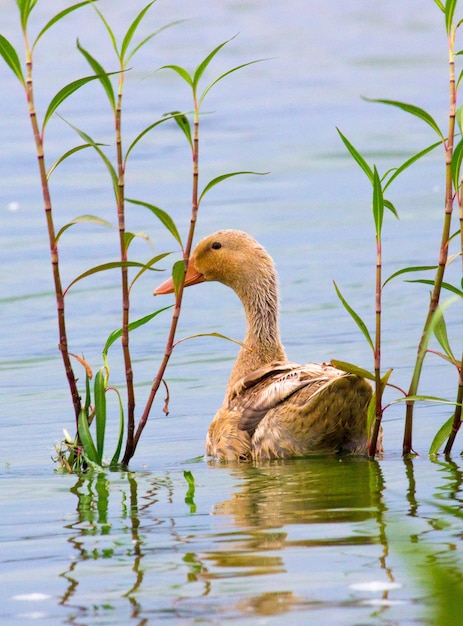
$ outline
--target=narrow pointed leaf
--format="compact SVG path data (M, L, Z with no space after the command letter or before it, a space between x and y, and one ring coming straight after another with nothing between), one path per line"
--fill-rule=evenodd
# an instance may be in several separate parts
M176 240L183 249L182 241L176 226L173 220L168 213L157 207L149 203L132 199L126 198L126 201L136 205L143 206L149 209L163 224Z
M394 205L388 200L383 198L383 203L385 208L387 208L398 220L399 218L399 216L397 210L396 210Z
M383 287L389 282L396 277L405 273L407 273L419 271L423 271L436 270L438 266L415 266L411 267L403 268L395 272L386 279L383 284Z
M269 174L266 172L242 171L234 172L221 175L211 180L205 187L201 193L199 197L198 204L200 203L202 199L209 190L216 185L226 179L239 175L248 175L248 174L261 176Z
M381 240L381 235L384 212L384 203L383 194L382 190L381 183L378 172L375 165L374 169L373 188L373 213L377 240Z
M110 228L114 226L108 221L93 215L83 215L75 218L61 228L56 235L55 239L55 243L57 243L62 235L67 229L76 224L81 223L91 223L99 225Z
M216 47L196 68L193 77L193 84L196 89L199 81L207 67L211 61L222 48L233 39L238 35L235 36L227 40Z
M132 142L129 147L126 153L124 161L126 163L129 155L136 145L147 133L160 124L166 121L175 117L174 115L168 115L150 125L141 132L139 134Z
M42 133L45 128L49 120L58 107L71 95L80 88L90 82L101 78L100 76L94 75L75 80L64 87L55 95L49 104L43 120L42 129ZM113 74L118 72L113 72L107 75Z
M372 184L374 178L373 171L361 154L356 149L343 134L337 127L336 129L342 140L344 144L354 159L356 161L367 176Z
M114 467L118 464L123 442L124 430L124 410L121 396L118 390L111 387L107 390L113 390L117 394L119 405L119 425L117 442L116 449L110 463L110 467Z
M451 434L454 418L453 414L439 429L434 437L429 450L429 455L434 455L438 454L439 450Z
M144 325L150 321L159 314L164 311L173 307L170 305L159 309L152 313L130 323L128 327L129 332ZM109 349L122 335L122 328L119 328L111 333L106 341L103 351L103 356L106 360L106 356Z
M452 157L451 166L453 184L456 191L458 191L460 185L461 177L461 167L463 159L463 139L458 142L458 143L454 149Z
M446 282L443 282L441 286L445 289L461 297L463 297L463 291L450 284ZM434 280L422 279L418 279L414 280L409 280L405 282L414 283L419 283L434 286Z
M14 73L20 81L24 88L26 84L22 70L21 63L15 49L9 41L2 35L0 35L0 54L3 58L6 63Z
M186 71L183 67L176 65L166 65L159 68L162 69L170 69L177 73L180 77L184 79L190 86L193 86L193 81L190 75L187 70Z
M148 270L157 271L163 271L152 267L153 265L167 256L171 254L170 252L166 253L163 253L154 257L144 264L144 267L140 269L140 271L136 274L131 283L129 287L129 291L131 290L134 284L139 278L140 276Z
M451 349L450 344L448 338L447 330L445 320L443 314L438 317L438 319L434 326L434 334L437 340L447 356L455 364L456 360Z
M78 3L67 8L63 10L51 18L41 30L35 39L32 49L33 50L42 36L55 24L67 15L72 12L82 7L93 3L98 0L85 0L85 1Z
M85 455L88 459L91 462L99 465L98 453L93 440L89 427L88 423L87 418L84 411L81 411L78 418L78 430L79 438L81 442L84 449Z
M367 440L370 441L373 425L376 419L376 392L373 392L368 405L367 413L367 417L366 432Z
M121 61L124 61L128 48L138 27L140 23L143 19L145 15L154 3L157 0L153 0L140 11L129 27L126 33L122 42L120 54Z
M146 43L159 34L163 31L171 27L184 22L186 20L175 20L163 26L143 39L142 41L138 43L126 57L125 62L128 62L136 53L139 49L143 47Z
M114 262L109 262L92 268L84 272L74 279L67 287L64 291L64 295L66 295L70 288L82 279L95 274L101 272L118 268L129 267L133 267L144 268L147 266L142 263L129 261L118 261Z
M242 341L236 340L220 333L214 332L209 333L200 333L189 336L181 339L176 342L176 345L188 340L201 337L214 337L227 340L238 345L243 346L244 344Z
M443 12L445 13L445 8L441 1L442 0L434 0L436 4L442 11Z
M341 370L354 375L374 381L375 377L374 373L348 362L343 361L335 359L331 359L330 362L333 366Z
M79 41L77 41L77 47L78 49L87 61L94 72L97 76L107 96L113 111L114 112L116 108L116 103L114 91L113 87L108 74L97 60L85 49L81 46Z
M101 465L103 457L106 425L106 393L105 388L106 370L103 366L97 373L95 377L94 388L95 419L96 427L96 445L99 465Z
M445 5L445 18L447 33L450 34L452 29L454 14L457 3L458 0L446 0Z
M82 357L78 355L69 352L69 356L71 356L77 360L84 368L86 372L86 375L87 379L91 379L93 375L91 367L89 363Z
M444 137L440 129L435 121L431 115L421 108L414 105L393 100L381 99L372 99L363 97L365 101L376 103L380 103L396 107L419 118L428 124L438 135L444 141Z
M343 305L359 328L363 334L370 346L374 352L374 345L367 327L363 321L356 312L352 308L343 297L335 281L333 281L336 292Z
M169 117L174 119L186 137L189 144L193 150L193 143L190 123L187 116L183 113L176 111L174 111L169 114Z
M95 6L95 10L98 15L103 23L107 31L112 43L115 52L118 59L120 59L120 54L118 49L117 42L116 38L111 28L106 19L99 9Z
M49 180L50 176L59 165L66 159L72 155L82 150L90 147L94 147L92 144L86 143L75 147L69 150L59 157L52 165L49 169L47 173L47 180ZM101 146L105 144L98 143L97 146Z
M60 115L59 117L64 121L72 128L77 132L81 138L94 148L101 158L105 165L111 177L113 185L113 188L116 199L118 199L119 193L119 182L117 173L114 167L111 162L105 154L100 147L103 144L96 143L89 135L72 124Z
M185 275L185 264L183 260L178 260L180 261L175 262L172 269L172 277L174 285L174 292L176 297L178 296L179 290Z
M421 158L439 146L442 146L442 141L439 141L432 144L423 150L417 153L404 162L402 165L394 169L392 174L384 186L384 192L393 181L396 178L405 170Z
M264 59L260 59L248 62L235 67L222 74L208 85L204 90L201 95L199 99L199 104L201 104L207 94L217 83L230 74L248 66L264 61Z

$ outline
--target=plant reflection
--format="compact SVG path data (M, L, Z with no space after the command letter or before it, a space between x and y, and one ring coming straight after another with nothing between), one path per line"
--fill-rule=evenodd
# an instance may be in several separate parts
M436 462L442 479L431 502L417 496L421 483L415 478L418 460L401 461L391 465L355 458L321 459L314 458L253 465L223 465L212 463L197 469L204 474L194 490L178 474L174 480L167 473L161 478L148 474L97 474L80 477L71 490L77 500L75 518L67 527L75 556L62 576L68 583L60 603L75 610L68 623L79 623L90 613L122 609L125 600L125 621L141 626L146 623L147 610L161 620L163 615L203 617L213 603L214 610L224 614L265 616L279 615L295 610L327 609L327 602L297 584L296 562L302 562L302 575L310 582L320 564L328 585L347 588L340 572L330 568L339 553L352 564L356 582L365 583L380 579L386 583L373 603L368 592L358 592L353 585L348 606L371 606L371 616L387 613L398 599L393 590L407 585L404 570L397 567L399 554L422 587L436 592L436 573L445 568L441 579L461 588L462 493L463 473L455 463ZM224 477L234 485L226 498L203 505L212 485ZM402 495L387 490L383 471L392 469L391 481L406 479ZM101 580L106 588L92 595L86 587ZM151 608L154 596L164 607ZM423 566L435 575L422 575ZM229 593L234 585L240 593Z

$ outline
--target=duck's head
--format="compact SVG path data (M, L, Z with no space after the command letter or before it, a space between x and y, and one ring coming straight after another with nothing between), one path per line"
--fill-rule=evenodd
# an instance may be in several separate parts
M205 281L218 281L230 287L240 296L244 295L249 289L258 288L258 284L275 282L275 271L272 259L260 244L248 234L242 231L229 229L231 230L221 230L206 237L198 243L190 258L185 283L185 287ZM157 287L153 294L157 295L171 293L175 290L172 279L170 278Z

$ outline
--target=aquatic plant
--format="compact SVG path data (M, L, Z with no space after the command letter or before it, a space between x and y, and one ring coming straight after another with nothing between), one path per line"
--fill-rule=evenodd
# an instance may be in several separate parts
M0 55L19 80L27 100L40 176L51 258L58 320L59 346L72 398L77 434L72 437L66 430L63 445L57 447L57 457L62 467L69 471L79 470L91 464L100 467L106 464L104 453L107 417L107 393L114 392L118 399L119 419L117 443L108 465L113 467L119 464L124 439L126 435L122 465L126 467L133 456L149 415L155 396L163 380L165 370L173 349L176 329L180 313L184 279L193 241L199 206L206 193L217 184L230 177L249 172L235 172L223 174L208 182L201 192L198 186L199 164L199 124L201 107L207 94L222 78L256 61L230 68L200 90L200 83L206 69L228 40L219 45L202 60L191 75L185 68L171 64L162 68L175 71L191 88L193 108L191 113L174 112L164 115L141 130L125 150L122 131L124 82L129 63L139 50L165 29L177 24L179 20L163 26L139 41L134 41L140 25L155 2L150 2L136 15L119 43L112 28L100 10L94 5L95 16L103 23L118 62L117 72L107 72L97 58L78 40L77 49L91 68L93 74L73 81L61 88L50 101L41 121L34 103L35 81L33 69L35 48L46 33L75 11L94 4L98 0L85 0L63 10L51 18L42 28L30 45L29 19L38 0L17 0L26 61L21 64L20 55L7 38L0 34ZM108 173L113 192L120 260L107 262L90 268L73 279L67 286L63 288L59 258L60 239L68 229L84 222L111 227L109 222L96 215L77 216L58 230L56 226L56 211L52 202L50 178L60 164L76 153L88 148L97 152ZM153 271L167 253L159 254L145 261L132 260L129 255L131 243L140 236L149 241L148 235L129 231L126 222L126 202L146 208L175 239L182 251L182 260L174 264L173 275L176 287L176 302L163 356L138 423L135 414L135 390L130 343L130 332L146 324L171 307L163 307L137 320L131 320L131 288L146 272ZM125 197L127 163L138 143L156 127L174 119L187 139L192 157L192 203L190 223L185 245L171 216L153 203ZM106 339L102 353L103 364L96 373L92 389L93 370L83 356L69 352L66 321L66 296L77 283L95 274L115 270L120 270L121 324ZM113 119L115 153L111 154L103 144L67 120L61 119L72 128L83 142L64 153L47 170L45 132L47 125L58 115L58 110L64 101L91 81L100 82ZM121 341L125 375L126 408L120 391L110 384L109 350L113 344ZM73 359L84 368L86 383L82 400ZM94 421L96 431L94 436L90 427ZM133 278L129 273L131 269L137 271ZM193 130L189 120L190 114L193 120Z
M414 405L418 401L444 402L455 406L455 412L438 431L430 447L430 454L436 454L447 438L444 451L446 455L450 454L454 440L461 424L461 411L463 395L463 383L462 362L455 357L449 343L444 316L445 307L463 298L463 290L459 286L443 281L448 264L462 256L463 244L463 225L462 178L461 167L463 159L463 138L455 147L456 119L461 129L462 108L457 109L457 95L463 72L456 81L455 58L463 52L455 50L455 38L463 20L455 21L456 0L447 0L444 5L440 0L435 0L436 5L444 13L449 55L449 93L450 97L447 135L443 133L434 118L422 108L412 104L386 99L365 99L370 101L398 108L418 118L429 126L438 135L439 141L413 155L399 166L388 171L380 177L375 166L371 167L360 153L339 130L341 138L350 153L369 179L373 187L373 215L375 224L377 259L375 296L376 310L375 344L371 338L367 326L363 320L344 298L335 283L336 291L344 306L361 330L373 350L374 358L374 373L363 371L363 375L375 381L374 409L370 407L368 425L368 432L371 436L370 455L374 455L382 415L386 407L382 406L381 398L392 371L381 374L380 364L381 342L381 292L388 282L400 275L421 271L435 271L434 279L418 279L411 281L432 286L429 305L418 346L413 372L408 391L401 391L406 404L403 450L405 456L413 453L412 441ZM382 282L381 273L382 260L381 231L384 208L388 208L397 218L398 214L392 203L386 200L384 195L390 184L409 167L438 146L443 146L445 162L445 191L443 225L437 265L411 266L400 269ZM431 350L455 366L458 376L456 400L449 400L418 393L418 387L425 358ZM455 200L459 207L459 230L451 234L452 217ZM457 295L442 306L440 303L443 289ZM433 334L444 352L429 349L429 344ZM449 256L450 243L459 235L459 249ZM352 372L360 370L349 364L337 364ZM374 420L374 427L371 433L371 425Z

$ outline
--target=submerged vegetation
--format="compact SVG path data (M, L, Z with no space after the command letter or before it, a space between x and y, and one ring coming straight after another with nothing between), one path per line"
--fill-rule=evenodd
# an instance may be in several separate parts
M174 73L182 86L190 90L191 111L180 111L174 106L140 130L132 141L127 142L123 134L125 78L140 49L154 43L158 34L179 22L173 21L139 39L139 26L150 18L155 1L149 3L136 15L119 41L113 27L99 9L97 0L79 2L61 11L42 26L35 38L31 38L29 24L38 0L16 0L24 45L21 53L0 33L0 54L17 79L26 97L39 171L53 277L59 338L59 348L69 387L75 420L75 434L65 433L65 439L57 451L57 458L62 468L70 472L82 470L89 466L127 467L134 455L159 390L165 388L167 395L164 410L168 412L168 389L164 374L175 345L175 335L181 309L184 279L193 243L199 208L209 190L228 178L242 174L256 174L250 171L227 172L212 179L201 189L199 183L200 120L206 96L220 81L236 71L257 62L253 61L228 69L204 85L205 72L229 40L219 44L202 59L192 71L173 63L158 69ZM462 261L463 235L463 201L462 182L463 140L461 136L463 109L456 106L463 72L458 74L455 63L463 53L456 44L461 22L456 16L457 0L435 0L438 11L442 12L448 41L450 98L447 127L445 132L429 113L416 105L387 99L370 100L383 105L395 107L427 124L438 139L396 167L381 174L375 164L370 164L350 140L339 130L340 139L367 177L372 187L372 208L375 230L375 326L372 332L335 282L336 293L360 329L372 350L373 364L371 371L337 360L333 365L371 379L375 392L368 412L369 455L374 458L383 414L388 407L382 400L386 386L398 391L397 401L405 404L403 455L413 454L412 438L414 406L417 401L437 401L449 404L453 412L437 432L430 446L430 454L436 454L444 445L444 454L450 455L460 426L463 395L462 359L447 337L445 314L447 306L461 306L463 285L445 281L448 265ZM119 258L91 267L64 286L59 255L67 230L85 223L106 227L110 223L97 215L80 215L58 228L59 212L52 199L53 177L59 175L59 165L86 149L96 152L106 169L114 200L114 216ZM439 251L429 251L429 265L406 267L385 278L383 274L382 228L384 219L391 215L397 218L400 212L388 198L391 184L409 168L430 152L442 148L445 167L445 188L441 241ZM127 165L146 136L165 123L177 125L191 155L191 199L189 229L183 236L170 215L151 201L126 197ZM36 108L35 52L50 30L80 10L90 10L89 18L102 22L107 36L107 44L114 54L117 70L109 73L81 39L76 42L76 51L90 67L90 74L65 85L51 98L41 119ZM433 273L431 278L413 280L431 288L428 311L423 313L423 327L416 353L416 359L408 391L394 385L393 369L383 371L381 357L383 315L382 294L390 281L422 271ZM112 334L102 340L102 362L96 365L69 349L67 294L92 275L119 271L121 309ZM168 253L162 253L141 261L133 258L131 245L137 238L150 239L146 234L131 231L126 209L128 204L142 207L149 218L159 221L180 248L181 259L174 264L172 271L176 292L175 306L157 309L139 319L133 319L131 302L133 285L153 272ZM171 308L171 327L165 340L165 349L153 371L151 387L138 416L130 337L132 332L151 322ZM93 81L101 86L102 106L106 106L114 128L113 145L107 146L59 114L60 107L69 98ZM420 376L433 336L440 346L432 350L449 363L456 373L455 398L439 398L419 393ZM62 154L50 167L47 163L47 130L50 123L65 124L72 128L80 143ZM111 382L110 352L113 359L114 344L120 344L126 385L119 390ZM117 432L115 449L109 453L105 447L108 421ZM110 394L116 397L116 410L106 405ZM444 292L452 296L442 302ZM80 383L81 371L85 376L84 384Z

